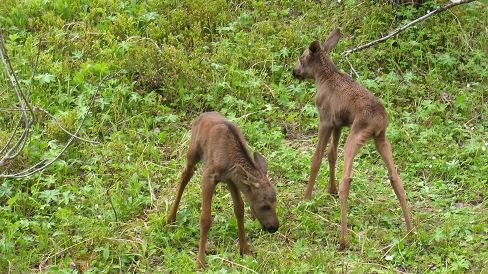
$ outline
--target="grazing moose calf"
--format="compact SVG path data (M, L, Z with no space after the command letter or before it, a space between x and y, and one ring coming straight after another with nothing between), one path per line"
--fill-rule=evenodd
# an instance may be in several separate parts
M192 126L191 139L187 156L186 168L183 170L176 198L168 217L168 222L174 222L179 203L183 192L194 172L196 164L201 160L205 163L201 185L202 195L200 225L200 241L197 262L199 267L205 267L205 251L208 233L211 223L211 203L215 187L218 182L225 182L231 194L238 226L239 245L241 254L251 254L245 235L244 226L244 205L240 193L241 191L250 205L252 213L260 222L264 230L273 233L277 231L279 224L276 212L276 192L274 187L270 182L267 176L267 164L265 158L256 151L253 156L248 151L244 137L238 127L225 119L222 115L216 112L209 112L199 116Z
M341 207L341 235L339 249L344 250L347 245L346 235L347 231L347 201L351 180L351 175L353 160L358 151L369 138L374 139L376 147L387 167L391 184L400 202L408 231L412 230L412 225L407 205L405 192L401 181L394 166L391 148L385 134L387 123L386 111L380 101L365 88L353 80L350 76L338 71L328 54L331 49L336 45L340 37L339 29L335 29L329 36L322 47L318 41L312 42L299 58L299 62L293 70L293 75L302 80L308 78L315 79L317 90L315 101L319 114L319 140L312 160L311 171L305 194L306 199L310 199L313 189L315 180L321 164L325 148L331 135L333 139L328 151L329 177L328 193L337 194L335 183L335 167L337 156L337 149L342 127L351 126L350 133L346 141L344 151L344 168L342 180L339 187L339 196Z

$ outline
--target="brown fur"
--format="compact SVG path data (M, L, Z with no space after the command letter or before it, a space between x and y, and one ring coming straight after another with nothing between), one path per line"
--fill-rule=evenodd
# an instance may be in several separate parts
M186 186L193 174L197 163L201 160L204 162L204 168L201 186L202 192L202 204L200 222L200 240L197 264L202 268L205 264L205 251L208 233L211 225L211 202L215 187L218 182L225 182L231 194L234 205L234 210L237 220L240 250L241 254L251 254L245 235L244 226L244 205L240 193L241 191L250 205L253 214L260 222L264 230L274 233L279 228L279 222L276 213L276 192L274 187L270 182L267 176L267 164L263 156L256 152L252 156L248 151L244 137L238 127L225 119L222 115L216 112L209 112L201 115L194 122L191 133L191 139L187 156L187 164L182 173L177 195L168 217L168 222L174 222L181 197Z
M328 192L332 194L337 193L335 182L335 166L337 158L337 149L342 127L347 126L351 127L350 133L346 140L344 152L344 171L339 190L342 217L341 226L340 250L346 249L347 243L346 237L347 229L347 201L350 185L353 160L358 151L369 138L374 139L376 147L387 167L390 177L391 184L400 202L408 231L412 230L412 226L403 185L394 166L391 147L385 134L387 125L387 114L381 102L365 88L353 80L349 75L339 72L327 53L338 43L340 35L339 29L335 29L322 46L318 41L312 42L299 58L299 62L293 70L293 75L301 79L315 79L317 90L315 101L319 114L319 141L312 159L311 172L305 194L306 199L310 199L313 189L315 180L320 167L324 152L330 137L332 134L332 143L328 151L329 171L330 175L329 179Z

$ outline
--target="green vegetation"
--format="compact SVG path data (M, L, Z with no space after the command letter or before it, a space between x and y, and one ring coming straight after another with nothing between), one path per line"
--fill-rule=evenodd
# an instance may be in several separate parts
M400 207L388 183L386 170L370 142L356 159L348 213L350 248L346 253L337 253L340 217L339 199L326 193L327 163L323 163L312 202L302 200L319 122L313 101L314 83L293 80L290 71L301 51L315 39L323 40L333 27L340 26L343 36L332 56L338 67L349 73L349 67L340 54L345 50L381 36L437 6L436 1L427 1L417 9L411 6L394 7L386 1L249 1L197 0L191 1L1 0L0 21L12 62L22 83L27 87L40 40L40 56L31 96L32 103L52 112L63 127L73 132L86 115L81 137L99 141L100 145L76 141L53 166L29 178L0 180L0 273L39 271L55 273L144 272L194 272L199 234L200 168L184 195L175 226L165 221L184 162L192 119L205 110L218 110L242 128L252 149L261 151L268 161L270 175L278 189L279 214L282 226L277 234L267 234L246 214L246 232L255 256L240 257L237 242L237 228L230 195L224 187L218 187L213 204L214 221L210 232L207 259L209 272L309 273L314 272L486 272L488 263L488 150L487 83L488 75L488 7L482 0L459 6L408 29L398 37L350 56L363 84L384 102L390 117L388 134L407 194L417 234L407 237ZM31 138L22 155L2 168L1 173L20 170L45 157L54 157L69 137L47 116L39 113ZM20 113L0 111L0 146L4 145ZM16 100L3 69L0 79L0 109L11 108ZM99 82L107 74L93 108L88 107ZM342 147L339 156L339 175L342 169Z

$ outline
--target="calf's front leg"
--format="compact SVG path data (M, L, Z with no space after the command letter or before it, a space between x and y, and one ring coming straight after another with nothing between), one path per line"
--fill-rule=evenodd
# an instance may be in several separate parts
M321 124L319 126L318 143L316 149L312 158L312 161L310 175L306 189L304 197L306 199L310 199L312 194L315 182L324 154L325 147L326 147L331 134L331 128Z
M250 248L247 242L245 234L244 225L244 204L241 196L237 188L233 183L229 183L228 186L232 199L233 199L234 211L237 221L240 252L241 255L250 255L251 253Z

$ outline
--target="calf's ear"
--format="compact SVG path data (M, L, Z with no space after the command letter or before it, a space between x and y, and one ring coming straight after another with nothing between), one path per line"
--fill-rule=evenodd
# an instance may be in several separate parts
M320 43L318 41L314 41L310 44L309 49L312 54L320 51L321 49Z
M252 188L258 188L260 187L259 180L253 175L245 170L245 168L239 164L237 164L232 168L240 177L241 175L241 182L246 185Z
M326 40L323 45L323 50L327 52L328 52L335 47L339 40L340 36L340 30L338 27L331 32L329 36Z
M267 164L266 160L260 153L256 152L254 152L254 160L258 168L265 174L267 174Z

